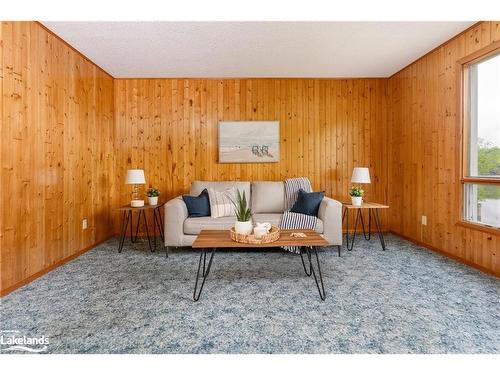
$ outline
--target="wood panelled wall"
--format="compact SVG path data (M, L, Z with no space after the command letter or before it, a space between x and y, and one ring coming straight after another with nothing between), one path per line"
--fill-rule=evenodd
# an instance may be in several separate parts
M1 288L2 294L35 275L95 244L113 234L110 212L114 205L110 198L114 179L113 140L113 79L85 58L35 22L2 22L0 30L1 126L0 216ZM88 230L82 230L82 220L88 217Z
M500 22L483 22L454 38L406 68L389 79L390 113L389 150L389 179L390 229L409 238L496 273L500 274L500 236L456 225L459 218L459 145L460 129L458 121L457 60L495 41L500 39ZM421 225L421 215L427 215L428 226Z
M305 175L310 177L315 190L325 190L328 195L338 199L346 199L353 166L370 166L373 183L367 187L368 199L390 204L388 227L395 232L498 274L500 241L497 236L457 226L458 184L456 60L500 38L500 23L484 22L448 42L389 79L358 79L338 80L316 79L114 79L35 22L2 22L0 29L0 111L1 115L0 226L0 289L2 294L113 234L118 226L112 207L128 202L130 190L123 182L127 168L145 168L148 185L160 187L164 200L186 192L192 180L276 180ZM217 126L219 120L279 120L281 127L281 161L274 164L218 164L217 159ZM428 226L420 225L420 215L428 215ZM82 220L86 216L90 228L82 231Z
M115 143L118 179L116 183L120 191L120 201L125 204L130 198L130 188L124 184L126 169L144 167L148 186L157 186L167 199L189 191L190 184L194 179L211 180L282 180L289 177L309 176L315 190L325 190L327 195L346 200L353 166L370 166L373 183L367 187L368 199L385 203L387 199L387 120L386 79L351 79L347 80L301 79L116 79L115 84ZM218 164L218 123L222 120L280 120L281 144L280 162L264 164Z

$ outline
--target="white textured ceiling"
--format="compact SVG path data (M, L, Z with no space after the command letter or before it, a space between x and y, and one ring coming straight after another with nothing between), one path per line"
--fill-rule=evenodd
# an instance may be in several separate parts
M185 77L388 77L442 43L470 26L474 22L43 22L43 24L116 78Z

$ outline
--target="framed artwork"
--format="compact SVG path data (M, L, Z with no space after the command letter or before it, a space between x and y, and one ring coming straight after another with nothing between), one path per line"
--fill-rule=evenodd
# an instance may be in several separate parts
M280 158L279 151L280 153L280 138L279 121L221 121L219 124L219 163L270 163L279 162Z

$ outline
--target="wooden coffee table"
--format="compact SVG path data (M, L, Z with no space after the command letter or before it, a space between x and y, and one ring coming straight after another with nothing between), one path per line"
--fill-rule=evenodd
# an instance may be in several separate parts
M235 242L231 239L229 230L202 230L192 245L192 248L201 250L199 262L194 289L193 297L194 301L198 301L204 285L211 268L216 249L227 248L276 248L286 246L299 246L302 265L307 276L313 276L317 286L321 300L325 300L326 295L325 292L317 249L317 247L322 247L330 245L325 239L313 230L281 230L280 238L275 242L263 244L247 244ZM306 237L292 237L290 233L301 232L306 234ZM307 254L308 268L304 259L303 253ZM201 284L198 290L198 286L200 275L202 278ZM210 256L207 264L207 253L210 252ZM316 261L316 266L313 265L313 255Z

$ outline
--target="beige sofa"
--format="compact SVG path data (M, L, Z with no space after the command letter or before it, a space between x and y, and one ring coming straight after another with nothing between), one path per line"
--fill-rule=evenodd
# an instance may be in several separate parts
M264 181L256 182L228 181L222 182L194 181L191 186L190 195L197 196L206 188L212 188L216 190L224 190L235 187L241 191L245 191L246 195L249 199L252 212L252 222L269 222L279 226L284 209L285 199L284 182ZM220 230L229 228L234 225L236 218L232 217L213 218L209 217L188 217L187 208L181 196L167 202L165 206L165 219L164 224L165 246L191 246L193 242L202 229ZM325 197L320 205L315 231L321 234L332 245L342 245L342 209L341 202Z

